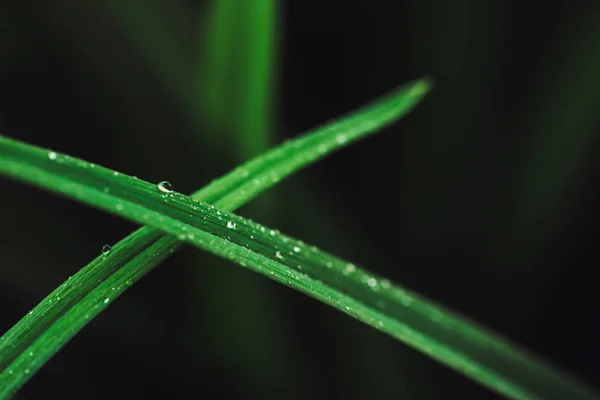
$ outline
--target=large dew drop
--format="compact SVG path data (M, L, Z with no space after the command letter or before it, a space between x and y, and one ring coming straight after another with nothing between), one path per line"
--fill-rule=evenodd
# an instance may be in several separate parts
M103 246L101 250L102 254L106 255L106 254L110 253L111 249L112 249L110 245L107 244Z
M344 268L342 272L343 272L344 275L348 275L355 272L356 270L356 268L354 264L350 263L348 263Z
M228 221L227 224L227 228L231 229L235 229L236 225L237 224L233 221Z
M159 190L160 191L164 193L172 193L174 189L171 183L167 181L163 181L159 183L158 184L157 186Z

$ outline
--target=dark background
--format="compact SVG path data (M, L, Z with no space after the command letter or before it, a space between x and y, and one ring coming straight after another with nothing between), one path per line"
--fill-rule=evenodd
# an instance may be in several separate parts
M292 177L238 212L388 277L478 321L596 386L600 378L597 304L600 174L598 162L600 123L600 10L586 1L440 1L281 1L273 115L276 125L270 143L279 143L355 108L409 80L427 75L434 79L435 89L409 117L371 138L338 153ZM489 399L496 395L386 336L315 301L232 264L186 247L142 280L90 324L23 388L18 399L80 399L206 396L210 398L332 398ZM191 192L253 155L237 132L207 123L208 117L195 109L196 71L206 52L201 28L209 16L207 1L57 1L3 2L0 8L0 133L88 160L154 182L169 179L180 192ZM47 294L97 255L103 245L118 241L136 227L120 219L0 177L0 330L5 331ZM244 97L234 90L222 94L233 109ZM243 70L244 41L230 59Z

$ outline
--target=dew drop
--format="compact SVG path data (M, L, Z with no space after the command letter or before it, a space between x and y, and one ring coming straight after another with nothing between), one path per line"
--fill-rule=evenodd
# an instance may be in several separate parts
M299 253L301 250L301 248L297 246L296 246L293 248L294 252Z
M103 304L106 305L109 303L110 299L108 297L103 300Z
M14 373L15 372L11 369L8 371L9 375L13 375Z
M347 140L347 136L344 134L338 134L336 137L336 139L337 143L342 144L346 142Z
M124 210L124 205L121 203L117 203L115 207L117 211L121 211Z
M276 231L274 230L270 230L269 234L272 236L275 236L276 235Z
M56 160L57 158L57 153L52 151L48 153L48 158L51 160Z
M233 221L228 221L227 224L227 228L231 229L235 229L236 225L237 224Z
M377 281L376 279L371 277L372 278L368 278L367 283L369 287L374 288L376 285L377 287Z
M28 375L29 375L31 371L30 370L29 368L26 368L24 371L25 374Z
M101 250L102 254L106 255L106 254L110 253L111 249L112 249L110 245L107 244L103 246Z
M401 303L405 306L407 307L411 305L412 301L411 297L406 294L402 294L400 299Z
M31 309L28 314L31 315L35 314L34 313L33 309L32 311Z
M135 282L131 279L128 279L125 281L125 285L129 287L133 285L134 283Z
M277 257L275 258L282 259L283 259L283 257L280 251L276 251L275 256Z
M167 181L163 181L159 183L158 184L157 186L159 190L160 191L164 193L172 193L174 189L171 183Z
M356 268L354 264L350 263L346 265L343 271L344 276L345 275L348 275L356 271Z
M333 267L333 263L330 261L329 260L326 264L327 269L328 268L332 268Z

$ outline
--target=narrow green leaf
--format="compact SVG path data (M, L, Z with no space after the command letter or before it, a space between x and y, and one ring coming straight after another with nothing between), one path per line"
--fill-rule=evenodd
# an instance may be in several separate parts
M317 299L403 342L492 389L509 397L520 399L598 399L589 389L482 328L403 288L340 259L266 227L178 193L163 193L156 185L72 158L61 155L49 157L49 151L7 139L0 139L0 173L36 185L175 236L180 240L228 259ZM85 297L77 307L70 310L34 343L29 354L22 353L0 377L5 395L27 375L31 375L51 354L52 343L69 334L65 331L53 331L62 325L69 328L71 319L84 318L107 305L115 298L112 294L123 290L129 284L120 271L100 286L108 292L103 298Z
M238 143L237 149L244 157L257 155L272 143L273 106L274 87L277 80L275 70L275 60L277 56L277 20L276 15L279 3L275 0L249 0L242 2L231 0L211 0L208 21L204 24L199 24L205 34L201 36L201 43L205 43L206 51L201 53L198 69L201 73L197 82L196 94L211 123L227 133L235 135L233 140Z
M242 161L264 152L276 142L275 121L276 109L275 84L278 80L276 70L277 14L277 0L210 0L207 6L200 9L198 26L200 31L198 45L202 47L198 53L195 94L200 112L197 121L199 130L209 135L204 139L221 146L231 159ZM298 359L297 349L284 343L290 338L285 326L271 326L272 316L280 313L281 304L272 301L273 287L262 279L249 279L243 274L231 274L224 269L212 267L210 275L201 269L194 269L188 279L203 285L217 285L227 279L227 287L211 293L209 303L219 303L219 316L208 328L201 320L190 326L186 336L191 340L201 333L216 339L211 346L211 352L221 365L236 375L249 397L254 397L252 391L260 396L266 390L274 390L290 385L284 381L293 375L297 380L304 371L298 363L290 364L287 359ZM280 217L277 193L269 193L244 211L258 220L271 223ZM207 305L206 294L197 290L188 308L192 318ZM228 328L231 323L244 325L247 335L254 338L252 343L237 340L238 333ZM242 302L221 301L232 296L247 299ZM204 344L191 346L191 351L204 352ZM297 391L296 398L304 398L308 395Z
M210 121L216 126L232 130L231 106L235 107L237 103L237 96L233 89L238 83L233 70L238 66L240 62L231 62L236 56L236 51L243 45L239 41L240 37L236 33L238 29L240 3L236 4L232 1L226 1L212 0L209 5L208 18L204 14L200 15L200 37L199 43L207 50L199 52L197 70L198 76L195 93L199 103ZM232 99L232 104L228 104L228 99Z
M288 175L335 150L379 129L408 112L426 93L428 86L426 81L421 80L405 85L393 93L345 118L336 121L276 148L249 162L194 194L194 198L213 203L223 209L232 210L240 206ZM16 359L19 354L30 354L29 345L75 304L92 291L101 293L103 282L121 268L126 280L134 281L152 269L183 244L173 237L164 237L162 233L149 228L141 228L114 246L109 257L100 256L48 296L0 339L0 370L9 371L8 365ZM46 360L57 351L91 318L83 318L86 314L80 314L80 325L75 329L75 323L71 319L67 335L59 336L65 340L54 340L52 346L47 347ZM46 152L44 156L51 161L64 162L65 158L53 152ZM16 379L11 387L16 390L32 375L28 374ZM7 139L0 139L2 144L14 143ZM107 194L114 189L110 186L106 186Z

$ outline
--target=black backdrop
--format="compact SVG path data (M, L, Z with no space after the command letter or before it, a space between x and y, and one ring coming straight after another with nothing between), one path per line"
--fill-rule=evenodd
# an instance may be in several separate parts
M597 152L600 121L600 10L584 1L519 2L520 1L289 1L281 3L276 143L349 111L408 80L427 74L435 81L434 91L413 114L385 132L344 150L274 188L275 209L243 208L240 212L387 276L479 321L594 384L600 378L596 287L597 245L600 227ZM472 398L495 398L494 394L396 342L306 297L194 249L184 249L132 288L95 320L31 380L17 398L125 398L206 396L210 398ZM242 161L229 138L190 123L166 76L174 76L192 91L196 15L205 8L195 2L123 2L133 9L133 21L146 21L150 28L141 39L131 39L124 19L116 17L115 2L65 0L33 2L5 2L0 8L0 133L86 159L150 181L170 180L180 192L191 192ZM114 243L136 227L126 222L2 177L0 187L0 329L6 330L62 281L96 256L104 243ZM175 38L177 49L155 42L165 30Z

